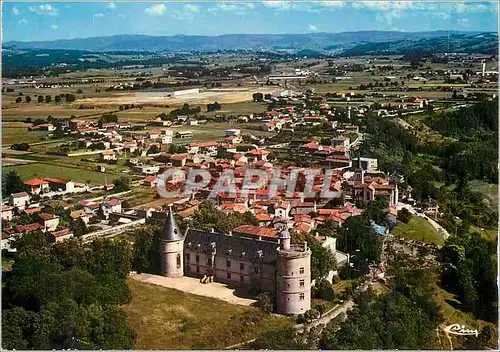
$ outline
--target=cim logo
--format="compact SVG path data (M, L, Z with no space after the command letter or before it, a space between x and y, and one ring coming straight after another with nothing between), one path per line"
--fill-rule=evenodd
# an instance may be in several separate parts
M453 324L448 326L443 329L446 333L449 333L454 335L469 336L474 336L478 337L479 333L477 329L471 330L473 329L466 329L464 325L457 324Z

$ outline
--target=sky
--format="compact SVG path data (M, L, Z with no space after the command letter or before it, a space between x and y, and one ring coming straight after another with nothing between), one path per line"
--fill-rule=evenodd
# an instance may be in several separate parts
M283 33L339 32L367 30L392 30L409 32L439 30L498 31L498 2L478 2L380 1L361 2L325 1L306 2L292 1L272 1L250 2L239 1L187 2L105 2L2 2L2 19L3 41L18 40L24 41L64 39L103 36L123 34L172 35L182 34L189 35L201 35Z

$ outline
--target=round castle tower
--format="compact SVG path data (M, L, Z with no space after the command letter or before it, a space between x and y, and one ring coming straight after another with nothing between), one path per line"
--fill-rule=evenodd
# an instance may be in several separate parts
M184 236L181 232L176 223L172 209L170 205L165 225L160 241L160 247L162 270L163 275L169 277L181 277L185 274L183 270L184 264L183 252L184 246Z
M277 313L287 315L302 314L311 308L311 251L306 244L308 243L291 245L290 235L287 230L283 230L280 234L280 248L279 246L276 267L276 295Z

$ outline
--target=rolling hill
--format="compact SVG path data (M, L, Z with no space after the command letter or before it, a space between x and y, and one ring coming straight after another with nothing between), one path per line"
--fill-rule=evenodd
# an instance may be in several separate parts
M347 50L365 51L373 43L381 43L382 46L389 42L404 43L419 45L420 41L437 39L441 42L446 41L450 36L460 41L463 36L475 36L484 35L484 33L470 33L454 31L410 32L388 31L360 31L358 32L326 33L292 34L231 34L216 36L181 35L169 36L125 35L55 40L51 41L34 41L28 42L12 41L3 43L3 48L30 49L49 49L82 50L98 52L111 51L144 51L167 52L198 51L202 52L224 50L276 50L285 49L298 51L303 50L313 50L325 53L337 53Z

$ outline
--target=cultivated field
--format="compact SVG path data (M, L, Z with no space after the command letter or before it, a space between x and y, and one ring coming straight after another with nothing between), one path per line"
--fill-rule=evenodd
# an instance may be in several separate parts
M247 101L251 101L254 93L260 92L264 94L269 93L273 93L277 90L276 87L256 87L252 88L242 88L220 89L200 90L200 93L187 94L182 96L172 97L167 96L168 92L159 91L152 92L123 93L118 96L89 98L79 100L78 102L85 105L104 107L105 106L116 106L124 104L149 104L171 106L180 106L186 103L195 105L212 103L216 101L221 104L228 103L234 103Z

